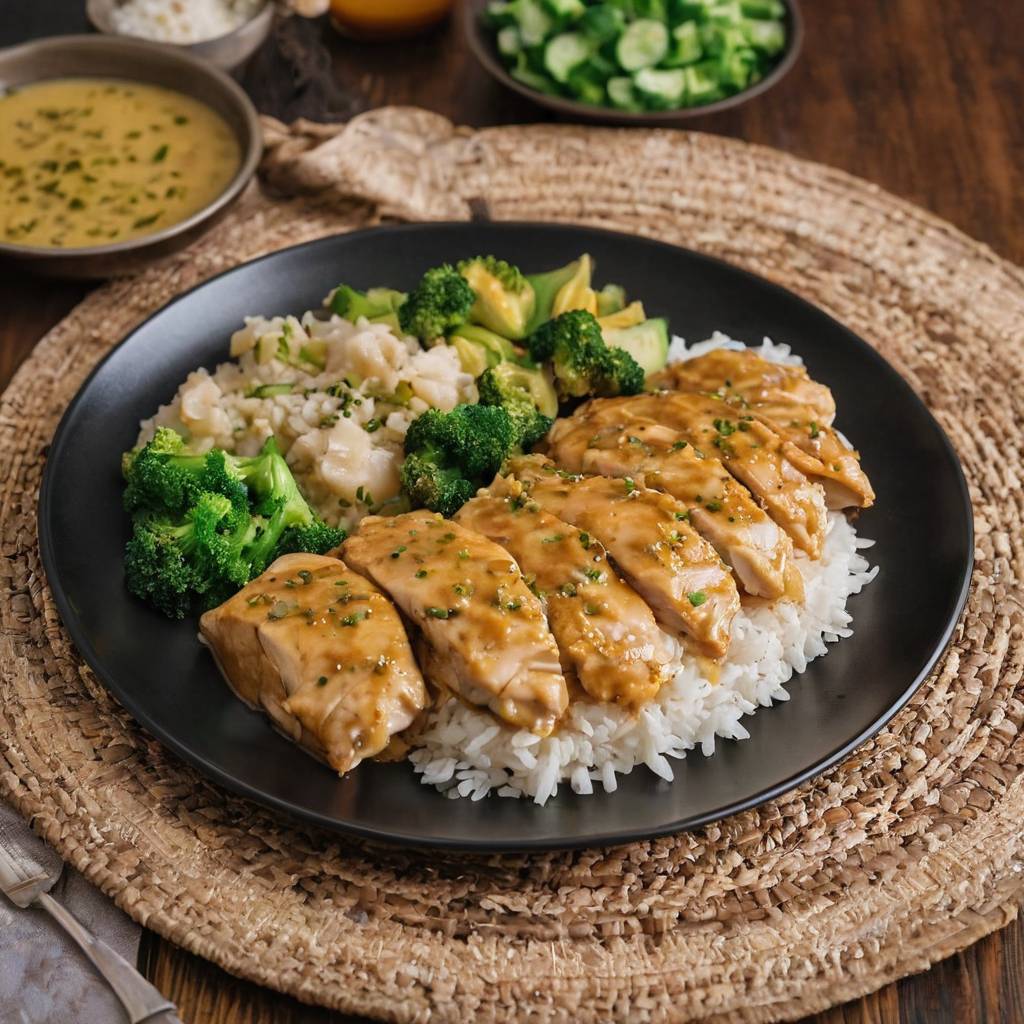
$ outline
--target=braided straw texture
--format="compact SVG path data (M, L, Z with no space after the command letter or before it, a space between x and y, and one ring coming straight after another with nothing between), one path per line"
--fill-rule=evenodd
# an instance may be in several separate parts
M0 790L71 863L140 923L239 975L324 1005L395 1021L764 1021L790 1019L857 996L945 957L1013 919L1024 891L1022 532L1024 273L929 214L842 173L733 140L697 134L540 126L465 132L422 110L384 109L335 127L268 122L264 192L253 189L218 227L184 254L94 292L40 343L3 397L0 409ZM387 218L465 218L482 199L494 218L574 221L646 234L726 258L799 292L880 348L918 390L949 433L968 473L977 524L977 562L966 616L934 674L890 726L841 765L776 802L686 835L618 848L538 855L475 856L377 848L298 826L213 787L143 733L85 669L62 630L40 569L34 522L45 450L61 412L95 362L147 312L217 271L275 248Z

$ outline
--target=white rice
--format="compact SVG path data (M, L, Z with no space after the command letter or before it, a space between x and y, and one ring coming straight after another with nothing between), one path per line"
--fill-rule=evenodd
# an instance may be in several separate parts
M114 28L119 34L176 44L190 44L222 36L240 27L253 17L265 4L266 0L127 0L111 9L111 20Z
M577 794L591 793L596 785L614 792L619 776L642 764L664 780L673 779L672 761L698 747L705 756L715 752L716 738L740 740L748 737L742 717L790 697L784 685L814 659L827 653L827 645L851 634L851 618L846 609L847 599L871 581L877 572L859 552L874 542L859 539L844 515L831 513L823 559L796 558L805 581L806 599L802 607L786 600L767 605L744 607L733 621L732 643L716 684L704 675L699 661L681 652L675 677L663 686L656 699L635 716L608 704L575 702L554 736L543 738L498 726L488 714L451 699L432 714L427 726L416 737L410 759L423 780L449 795L480 799L492 791L511 797L529 796L542 805L565 783Z
M435 712L417 737L410 759L423 781L448 795L478 800L492 792L504 797L529 797L542 805L566 784L577 794L591 794L597 784L610 792L617 788L617 777L642 764L661 779L673 780L672 762L698 747L705 757L714 753L717 738L741 740L749 736L741 718L790 697L785 684L817 657L827 654L827 645L853 633L846 603L878 574L860 552L875 542L861 539L843 514L830 513L823 555L818 562L798 553L796 560L806 584L803 606L788 601L745 605L733 621L731 646L716 683L707 678L700 663L676 645L678 669L673 679L662 687L656 699L635 715L606 704L575 702L554 735L546 738L497 726L489 715L451 699ZM688 347L682 338L673 338L669 351L669 362L684 361L716 348L744 348L743 344L717 332L711 339ZM803 363L788 347L765 339L756 351L765 358L791 364Z

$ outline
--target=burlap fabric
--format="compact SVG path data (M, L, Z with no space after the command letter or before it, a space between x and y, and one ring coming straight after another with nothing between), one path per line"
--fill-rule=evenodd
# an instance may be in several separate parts
M862 994L949 955L1013 918L1023 892L1022 529L1024 274L943 222L859 180L769 150L707 135L549 127L499 128L470 134L424 112L382 109L340 127L268 125L267 185L278 198L253 189L222 224L189 251L131 280L114 281L93 294L43 340L15 378L0 405L0 622L0 789L64 856L139 922L233 972L316 1003L399 1021L763 1021L792 1018ZM937 671L889 728L840 766L776 802L690 834L612 849L527 856L469 856L377 848L298 826L215 788L144 734L83 667L62 630L40 569L34 517L46 447L62 410L94 363L147 312L211 274L268 250L385 218L463 218L484 202L492 217L574 221L646 234L718 255L784 284L826 309L879 348L911 380L948 431L966 467L977 519L977 561L967 613Z

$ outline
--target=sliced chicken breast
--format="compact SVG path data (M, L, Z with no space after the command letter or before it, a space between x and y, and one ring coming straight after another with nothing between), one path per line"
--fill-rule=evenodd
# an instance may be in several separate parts
M309 554L292 554L281 557L231 599L201 616L200 631L229 684L244 701L266 712L282 732L343 774L383 750L394 735L407 728L428 702L428 694L397 610L378 588L337 559Z
M513 555L482 535L425 510L392 517L367 516L343 545L344 558L388 593L420 632L426 653L421 661L429 679L470 704L484 706L500 719L543 736L549 734L568 706L568 690L560 669L558 652L539 599L529 590Z
M520 493L547 511L597 538L604 545L619 572L650 606L662 627L678 636L688 638L697 652L712 658L723 657L728 648L731 622L740 605L735 579L712 545L692 528L688 506L668 494L641 486L627 486L623 480L604 476L579 476L561 470L545 456L535 455L509 460L504 475L490 489L502 488L513 497Z
M714 546L724 560L731 566L741 587L750 595L772 599L786 596L798 601L803 600L802 579L792 560L792 541L733 478L717 458L702 455L669 428L623 416L603 415L604 423L578 414L555 422L548 436L549 450L557 463L569 471L632 479L636 484L667 493L686 506L691 525Z
M757 405L749 411L777 432L783 443L783 455L812 481L821 485L825 495L826 507L830 509L867 508L874 504L875 492L861 465L858 452L850 447L843 437L831 427L820 424L808 415L808 410L801 411L795 406L792 414L797 417L784 423L765 417Z
M654 376L649 383L652 387L691 392L717 393L724 398L737 397L748 403L761 406L769 418L786 419L794 404L811 411L811 418L823 425L831 425L837 409L830 388L810 379L803 365L792 365L768 361L751 349L739 350L717 349L695 358L672 364Z
M810 479L824 487L827 508L870 507L876 498L871 483L861 467L858 454L831 425L835 412L835 403L828 388L809 379L804 367L783 365L765 359L751 351L717 350L691 360L668 367L654 379L657 385L681 391L711 393L768 425L784 442L783 455Z
M815 558L821 555L827 521L823 489L813 483L784 456L782 440L769 427L719 400L696 394L673 392L660 392L626 398L590 400L574 414L600 422L625 418L641 423L655 423L676 432L678 438L694 446L699 454L716 456L731 474L747 487L772 518L789 534L796 546Z
M464 505L455 516L458 522L500 544L515 557L544 603L551 628L562 656L563 671L576 677L584 690L594 699L636 709L657 694L671 653L648 605L610 567L605 549L599 541L523 498L506 498L481 494Z

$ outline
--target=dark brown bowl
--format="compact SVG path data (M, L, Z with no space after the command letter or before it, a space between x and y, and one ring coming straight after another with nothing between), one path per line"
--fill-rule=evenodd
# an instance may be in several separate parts
M262 136L257 112L244 92L229 76L203 60L164 45L116 36L83 35L50 37L0 51L0 90L48 79L79 76L124 79L173 89L199 100L223 117L238 139L242 155L240 166L223 191L211 202L187 218L154 233L108 245L68 248L49 248L0 242L0 259L46 276L93 279L136 272L152 262L183 248L211 227L237 198L256 171L262 151Z
M488 0L465 0L461 12L470 49L486 70L504 85L538 104L554 111L563 119L629 126L667 127L680 125L689 120L731 109L768 91L786 75L795 62L803 45L804 27L798 0L782 0L786 8L787 46L779 61L761 81L739 93L705 105L661 111L632 112L587 104L563 97L548 95L532 89L511 76L505 67L497 51L494 35L482 19Z

